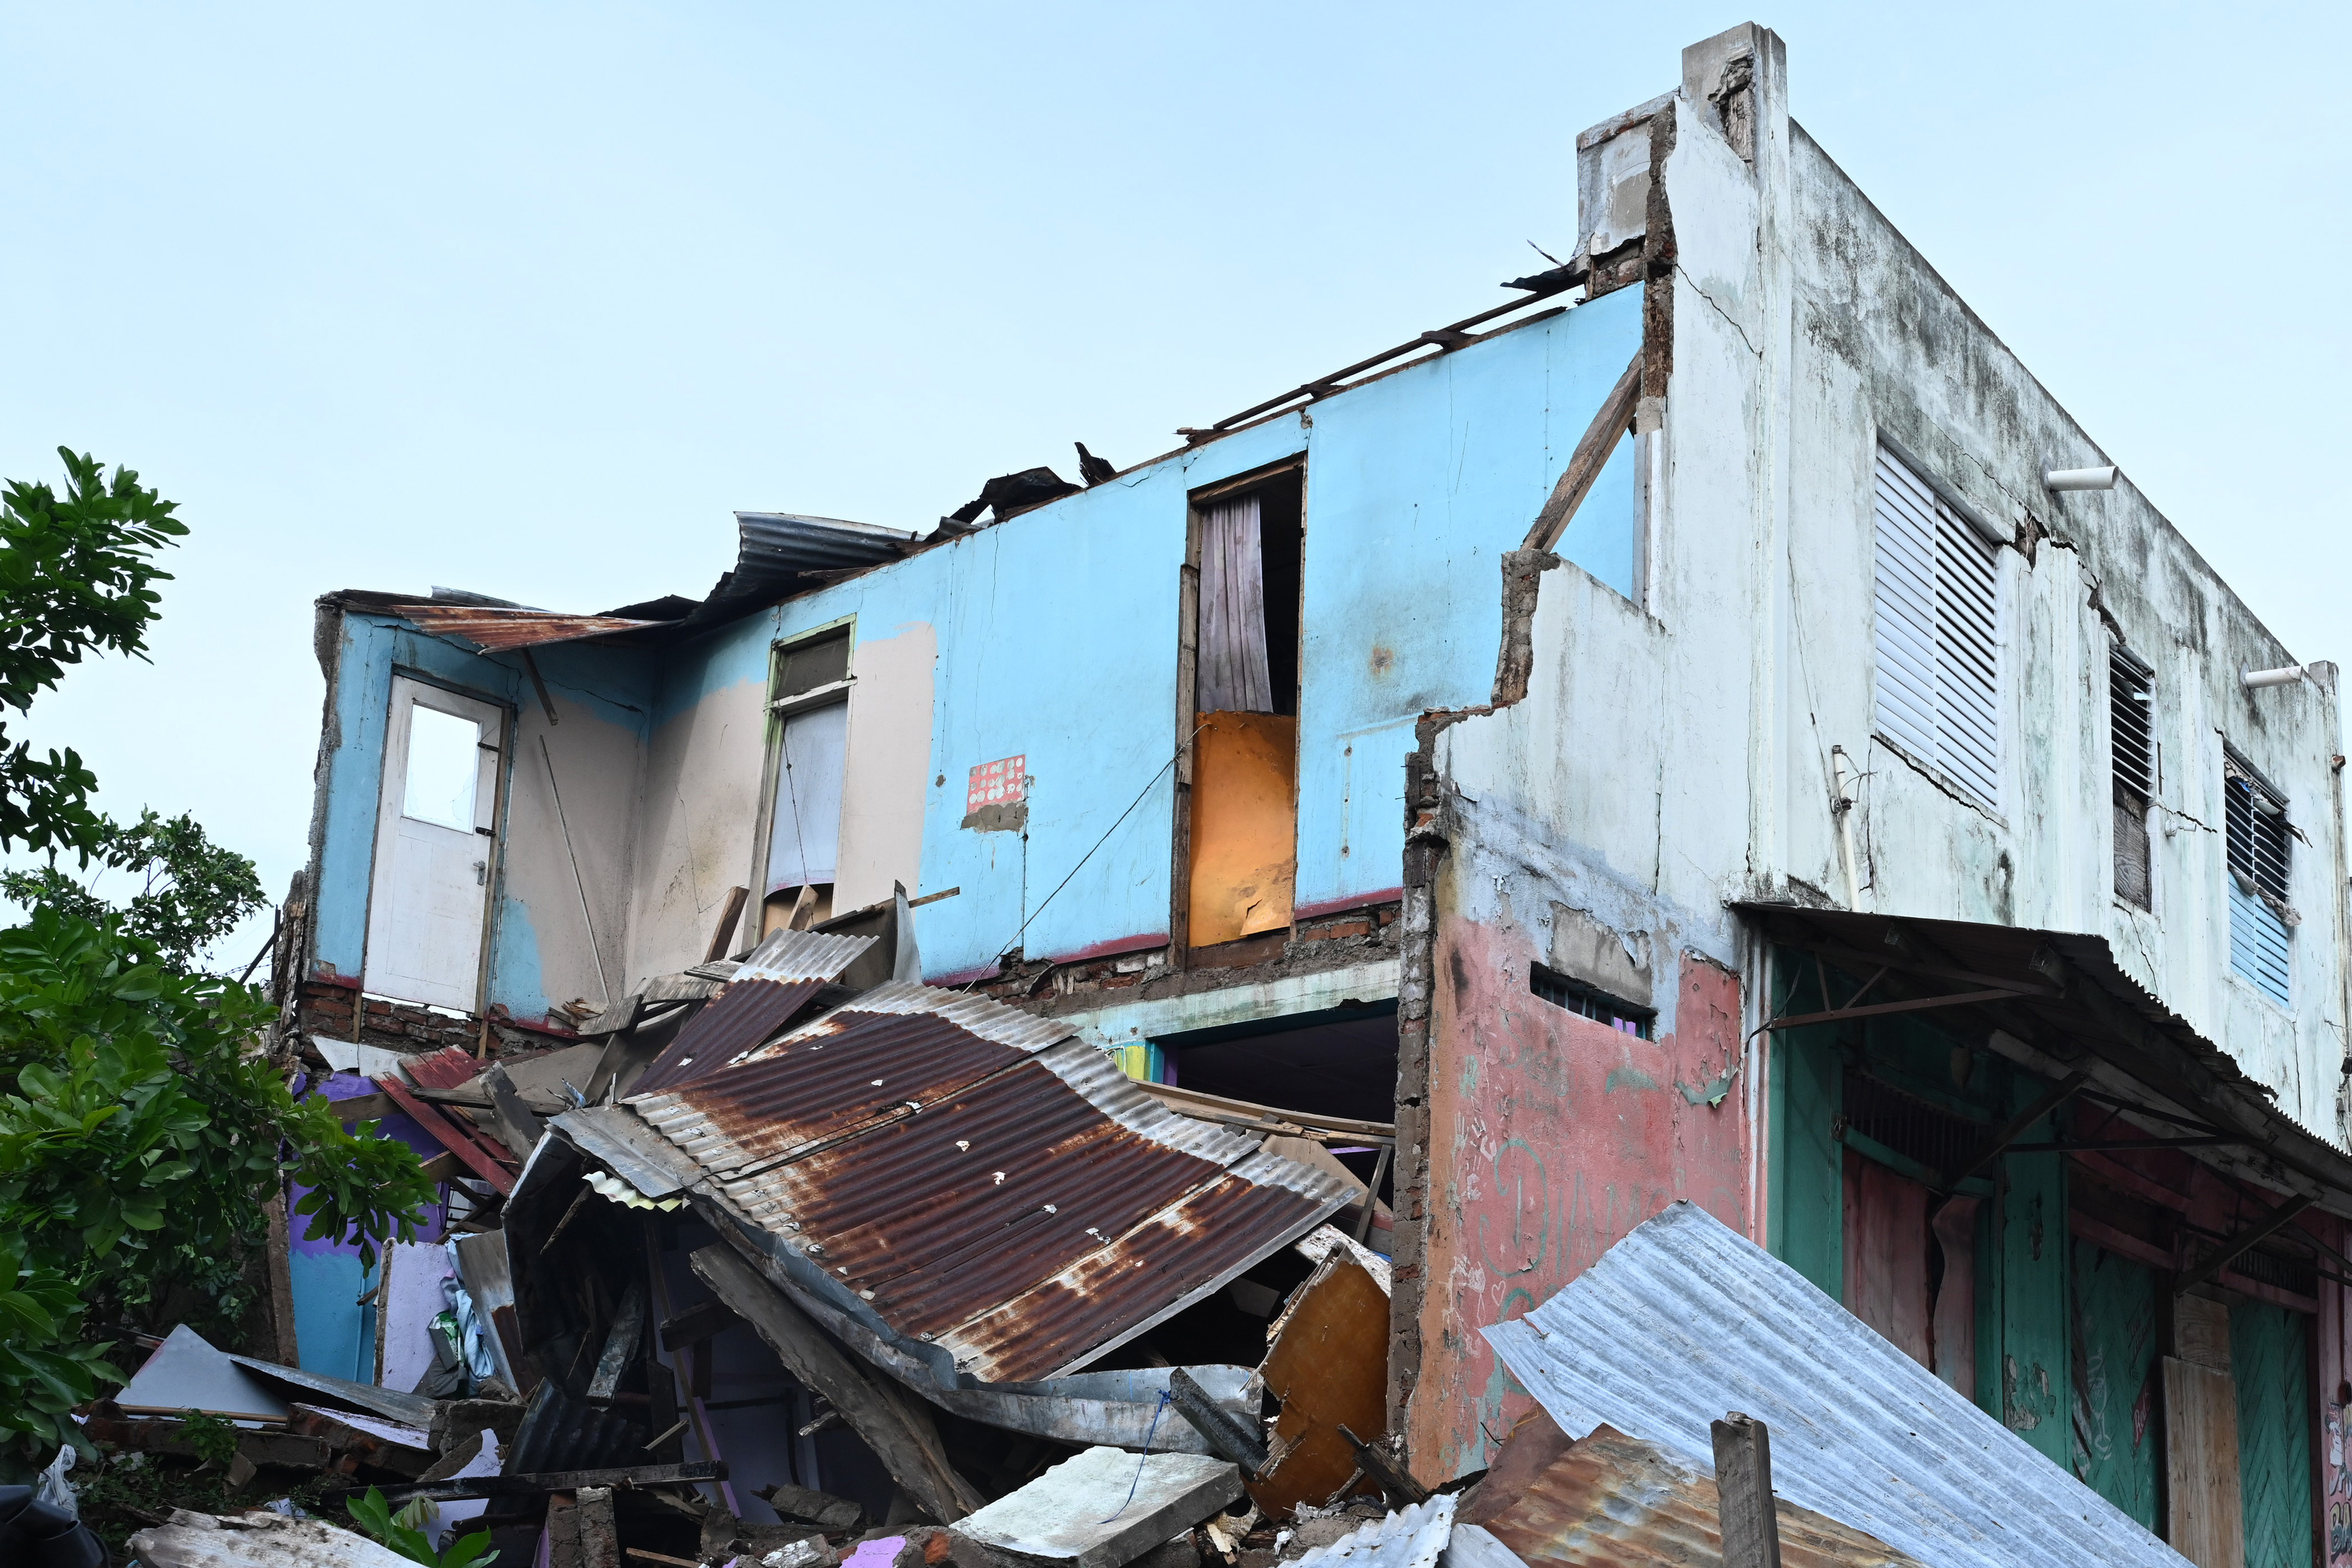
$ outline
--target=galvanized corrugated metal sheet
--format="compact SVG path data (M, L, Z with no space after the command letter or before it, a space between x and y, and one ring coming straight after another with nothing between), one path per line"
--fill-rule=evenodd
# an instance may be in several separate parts
M789 573L848 568L897 559L915 536L910 532L848 521L796 514L737 511L740 536L739 572L749 568Z
M632 1088L642 1095L701 1078L760 1045L783 1027L874 942L874 939L786 930L768 936L718 990L715 997L646 1068Z
M1171 1113L1060 1025L978 997L893 982L684 1084L630 1098L629 1107L718 1181L731 1214L780 1241L898 1335L947 1351L959 1371L990 1383L1050 1377L1073 1370L1211 1290L1338 1210L1352 1192L1340 1179L1259 1152L1256 1140Z
M1450 1542L1458 1499L1454 1494L1440 1494L1370 1522L1332 1544L1308 1551L1297 1560L1297 1568L1434 1568Z
M498 608L461 603L406 602L389 606L393 612L436 634L459 636L492 651L519 649L641 630L665 623L605 616L564 614L534 609Z
M2183 1568L2184 1559L1846 1311L1797 1273L1693 1205L1680 1201L1615 1244L1591 1268L1523 1319L1484 1330L1498 1356L1565 1432L1580 1439L1604 1422L1712 1471L1711 1422L1736 1409L1769 1424L1774 1483L1779 1496L1872 1535L1934 1568L2045 1568L2053 1562Z
M1562 1564L1579 1568L1664 1568L1718 1562L1722 1555L1719 1503L1712 1474L1659 1447L1602 1426L1507 1493L1488 1499L1484 1489L1472 1493L1458 1517L1457 1529L1482 1526L1529 1565ZM1782 1499L1775 1508L1783 1568L1917 1568L1914 1560L1865 1534Z

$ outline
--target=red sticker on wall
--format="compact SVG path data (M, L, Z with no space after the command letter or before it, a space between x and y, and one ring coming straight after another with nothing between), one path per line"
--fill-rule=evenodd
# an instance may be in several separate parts
M990 805L1021 801L1025 795L1025 753L973 766L968 774L967 813Z

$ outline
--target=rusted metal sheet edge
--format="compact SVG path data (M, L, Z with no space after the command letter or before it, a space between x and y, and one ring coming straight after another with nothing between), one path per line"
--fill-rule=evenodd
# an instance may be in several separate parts
M780 931L768 936L740 965L734 967L728 980L763 979L781 981L831 981L841 975L877 939L871 936L845 936L811 931Z
M491 651L505 651L639 630L667 623L610 616L451 604L402 603L387 606L391 612L435 634L460 636Z
M1064 1020L1032 1016L982 995L954 993L915 982L893 981L875 986L841 1005L835 1013L908 1016L921 1014L935 1016L982 1039L1010 1047L1034 1053L1074 1037L1074 1026ZM825 1032L835 1014L827 1014L803 1025L785 1038Z
M855 1126L780 1151L757 1154L738 1143L720 1122L693 1103L696 1094L711 1081L704 1079L627 1100L627 1106L694 1162L730 1184L744 1183L775 1168L812 1157L919 1116L927 1109L1034 1064L1051 1073L1096 1110L1126 1130L1163 1146L1227 1169L1254 1155L1262 1146L1258 1137L1177 1113L1145 1093L1120 1071L1106 1052L1072 1037L961 1082L940 1086L925 1105L901 1104Z
M1171 1369L1093 1374L1029 1383L986 1384L931 1363L937 1351L906 1340L838 1302L830 1292L809 1289L805 1261L705 1194L698 1205L724 1239L768 1280L866 1362L943 1410L1004 1429L1070 1443L1203 1453L1212 1452L1197 1432L1160 1412L1159 1398ZM1229 1366L1188 1367L1222 1409L1244 1421L1255 1421L1261 1395L1255 1369Z
M1048 1379L1074 1374L1180 1312L1213 1296L1266 1257L1286 1247L1328 1220L1348 1203L1351 1193L1334 1178L1267 1154L1255 1158L1294 1168L1311 1181L1331 1189L1317 1203L1312 1193L1302 1193L1313 1204L1303 1218L1269 1234L1265 1240L1200 1285L1053 1370ZM1073 1271L1088 1258L1124 1249L1139 1233L1159 1227L1163 1217L1190 1201L1202 1188L1194 1188L1177 1197L1108 1246L1070 1263ZM1018 1311L1024 1302L1056 1284L1050 1279L1016 1298L939 1336L939 1342L950 1348L964 1331L991 1318ZM1220 1174L1247 1177L1246 1164Z
M583 1153L598 1161L647 1198L659 1199L685 1191L700 1174L698 1168L664 1141L653 1137L633 1138L630 1133L646 1131L645 1123L627 1110L618 1107L593 1107L564 1112L549 1123Z

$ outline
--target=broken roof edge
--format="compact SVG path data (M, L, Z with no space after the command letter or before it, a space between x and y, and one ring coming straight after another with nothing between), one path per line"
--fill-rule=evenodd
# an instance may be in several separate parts
M1764 928L1766 936L1801 948L1806 937L1788 928L1809 925L1849 942L1908 931L1927 940L1990 942L2022 949L2026 957L2012 979L2041 994L2018 993L2002 1005L2033 1012L2056 1003L2090 1016L2096 1031L2065 1030L2084 1041L2081 1059L2070 1062L1999 1027L1989 1030L1985 1047L2040 1075L2084 1069L2095 1086L2161 1120L2169 1113L2209 1117L2248 1135L2246 1143L2269 1158L2251 1160L2226 1146L2193 1147L2182 1151L2225 1175L2305 1198L2338 1217L2352 1218L2352 1154L2272 1103L2276 1092L2250 1075L2233 1055L2201 1034L2122 969L2103 935L1739 900L1726 907ZM1892 966L1932 972L1934 964L1889 947Z

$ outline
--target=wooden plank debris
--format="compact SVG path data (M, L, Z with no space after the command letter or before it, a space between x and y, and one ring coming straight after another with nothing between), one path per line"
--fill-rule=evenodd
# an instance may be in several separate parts
M1771 1477L1768 1425L1736 1411L1710 1426L1715 1459L1724 1568L1780 1568L1781 1559Z
M1345 1430L1379 1431L1385 1422L1390 1300L1387 1293L1346 1246L1334 1246L1296 1291L1275 1328L1261 1375L1281 1408L1274 1427L1272 1461L1263 1474L1247 1483L1251 1497L1269 1516L1281 1517L1302 1502L1323 1504L1348 1485L1360 1466L1354 1445L1340 1434Z
M772 1283L723 1245L712 1245L691 1254L691 1267L732 1310L748 1321L805 1388L825 1399L874 1453L892 1478L933 1518L953 1523L982 1505L986 1499L954 1469L946 1455L928 1410L893 1385L874 1381Z

